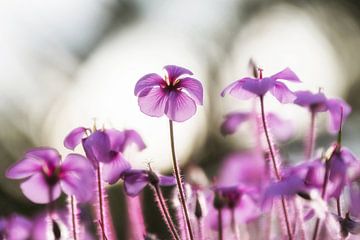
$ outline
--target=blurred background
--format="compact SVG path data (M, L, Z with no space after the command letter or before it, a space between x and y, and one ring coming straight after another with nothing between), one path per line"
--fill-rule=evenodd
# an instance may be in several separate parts
M320 87L327 96L344 98L354 109L344 131L344 141L356 154L360 154L359 96L360 86L360 2L356 0L340 1L331 0L323 1L230 0L196 1L97 0L27 1L0 1L0 217L15 212L30 216L44 208L30 203L20 192L18 182L5 179L4 172L10 164L20 159L26 149L36 146L54 146L64 155L68 153L61 144L69 130L79 126L91 126L95 120L99 126L136 129L141 133L148 147L144 152L128 151L127 157L135 167L146 167L146 162L152 162L153 168L168 174L171 170L170 151L167 120L148 117L140 112L133 91L136 81L145 74L152 72L162 73L163 65L174 64L189 68L205 86L205 106L199 108L195 117L184 123L175 125L175 134L178 156L184 168L195 165L202 166L210 180L216 173L216 169L223 157L234 150L250 148L252 144L247 129L242 129L233 136L222 137L219 128L224 115L230 111L251 109L251 104L238 101L231 97L221 98L219 92L232 81L251 74L248 64L250 57L263 68L265 75L271 75L287 67L293 69L304 83L290 86L292 90L305 89L317 92ZM294 122L295 134L291 141L282 144L290 161L295 161L309 122L309 117L305 110L289 105L279 107L275 100L269 97L267 108ZM109 189L112 211L119 239L124 239L126 228L124 215L123 192L120 185ZM317 126L319 134L318 146L325 145L335 138L326 133L325 117L321 116ZM166 239L165 227L156 221L148 221L150 232L159 232ZM148 220L159 217L157 211L146 209ZM147 191L144 198L152 201Z

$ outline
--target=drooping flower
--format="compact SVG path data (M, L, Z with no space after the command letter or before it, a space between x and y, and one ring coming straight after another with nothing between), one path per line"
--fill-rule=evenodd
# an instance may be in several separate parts
M61 162L61 157L56 149L48 147L42 147L29 150L20 161L12 165L6 172L6 176L11 179L26 179L20 186L22 191L27 198L36 203L47 203L56 200L60 196L62 191L69 195L75 195L79 201L88 201L92 195L92 191L90 191L92 183L92 168L86 158L78 154L70 154L66 156L63 162Z
M166 73L164 77L162 77L155 73L151 73L144 76L138 81L135 87L134 93L138 98L138 103L142 112L153 117L160 117L165 114L169 119L178 122L182 122L192 117L196 112L196 105L203 105L203 88L201 82L187 75L194 75L190 70L174 65L168 65L164 67Z
M308 108L309 111L314 114L321 112L329 112L329 126L328 128L331 133L337 133L342 126L340 126L341 122L341 116L342 114L342 124L344 123L351 112L351 107L344 101L342 99L328 98L321 92L315 93L308 91L295 91L296 98L294 103L300 106Z
M152 184L150 185L167 186L172 186L176 185L176 181L174 177L172 176L164 176L158 175L152 171L139 169L133 169L126 171L123 175L124 184L124 188L127 195L133 197L138 195L147 185Z
M290 69L286 68L280 72L273 75L269 77L262 78L262 70L260 70L260 78L253 78L247 77L236 81L228 86L222 91L221 96L225 97L225 94L229 94L241 100L245 100L256 97L263 97L269 91L276 98L282 103L289 103L294 101L296 97L292 91L282 82L279 80L285 80L293 82L300 82L300 81L296 74Z
M127 130L121 131L114 129L109 129L97 130L93 132L87 137L86 132L90 130L83 127L79 127L71 131L64 140L64 146L72 150L81 142L87 158L91 161L94 167L98 166L99 162L103 162L103 167L102 169L105 181L112 184L118 181L123 173L131 168L130 163L124 158L123 153L130 144L135 144L139 150L143 150L146 147L140 135L134 130Z

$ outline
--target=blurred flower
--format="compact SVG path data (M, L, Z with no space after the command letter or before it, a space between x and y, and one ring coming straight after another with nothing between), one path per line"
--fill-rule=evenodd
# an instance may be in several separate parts
M300 106L308 108L311 113L315 114L319 112L329 112L329 131L332 133L336 133L340 130L341 114L343 114L343 118L342 122L346 122L345 121L351 112L351 108L346 102L341 99L328 99L324 94L320 92L316 93L313 93L309 91L295 91L296 98L294 103Z
M138 81L135 87L134 94L139 97L138 102L141 111L146 114L153 117L160 117L165 114L170 120L182 122L188 119L194 115L196 111L196 104L201 105L203 104L203 89L200 81L190 77L183 77L183 75L192 75L193 73L187 69L173 65L168 65L164 67L167 73L164 78L155 73L151 73L144 76Z
M262 97L269 91L276 98L282 103L288 103L292 102L296 98L293 92L283 83L278 80L285 80L293 82L300 82L299 78L296 75L293 71L287 68L276 74L269 77L262 78L261 69L260 72L260 78L251 78L247 77L236 81L228 86L222 91L221 96L225 96L225 94L229 94L241 100L246 100L257 96Z
M0 239L13 240L24 240L29 239L29 238L31 234L32 225L31 221L24 217L16 214L12 214L6 218L0 219Z
M174 177L172 176L164 176L158 175L152 171L146 170L134 169L126 171L123 175L125 191L127 195L133 197L139 194L148 184L162 186L172 186L176 185L176 181Z
M222 135L226 135L235 133L237 129L241 124L245 122L251 118L251 113L247 112L233 112L228 114L223 118L225 118L220 128Z
M104 180L109 183L112 184L117 182L125 171L131 168L129 162L124 158L123 153L129 145L134 144L138 147L139 150L143 150L146 146L139 134L134 130L127 130L121 131L114 129L97 130L93 132L88 136L85 136L88 129L80 127L71 131L66 137L64 141L64 146L70 149L74 149L81 142L87 157L93 164L94 168L98 166L99 162L103 163L103 169Z
M13 165L7 170L6 175L8 178L15 179L26 179L20 186L25 196L35 203L47 203L56 200L60 195L62 190L69 195L75 195L79 201L87 201L91 196L91 190L90 192L92 181L92 169L86 158L78 154L68 154L61 164L61 157L57 150L49 147L44 147L42 148L36 148L32 149L25 154L23 159Z

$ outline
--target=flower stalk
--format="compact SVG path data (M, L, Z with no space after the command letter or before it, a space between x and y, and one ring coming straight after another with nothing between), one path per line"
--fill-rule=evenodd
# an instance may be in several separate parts
M173 121L169 120L170 135L171 149L172 154L173 166L174 173L176 180L180 198L180 202L182 206L185 218L187 229L191 240L194 240L191 224L187 206L186 201L184 190L180 174L180 170L178 162L176 158L173 127Z

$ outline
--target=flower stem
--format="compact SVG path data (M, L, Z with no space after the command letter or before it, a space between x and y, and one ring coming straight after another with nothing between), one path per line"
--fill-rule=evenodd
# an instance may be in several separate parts
M174 173L176 178L177 186L179 191L180 199L181 204L184 212L186 223L190 238L190 240L194 240L192 229L187 207L185 197L184 191L181 179L180 173L180 169L176 158L175 149L174 137L173 126L173 121L169 119L170 134L171 148L173 164Z
M339 217L342 217L341 204L340 199L340 195L336 200L337 212Z
M222 219L223 221L222 216L222 209L220 208L218 208L218 240L223 240L223 224Z
M313 111L310 112L311 116L309 134L305 143L306 144L305 153L305 157L308 161L311 158L314 150L315 142L316 141L315 138L316 138L315 133L315 127L316 113Z
M159 209L168 228L171 234L173 239L178 240L180 240L180 238L178 234L176 229L169 212L164 199L163 196L163 195L158 185L155 185L153 188L154 192L158 205Z
M231 226L233 233L235 237L234 239L236 240L240 239L239 236L239 232L236 224L235 213L234 208L231 208Z
M72 236L74 240L76 240L78 239L77 234L77 207L75 202L75 198L76 197L72 196L70 198L70 204L71 216L72 232Z
M101 180L102 182L101 175L100 166L97 166L96 171L97 183L97 187L99 207L99 213L98 211L99 216L97 216L101 219L99 219L99 223L101 231L102 238L103 240L107 240L106 233L105 233L104 214L104 209L103 204L104 206L103 198L104 200L103 194L103 190Z
M267 142L273 166L276 178L280 181L281 180L281 176L277 166L273 147L270 138L266 122L265 116L264 101L263 96L260 97L261 112L262 122ZM282 196L281 198L281 202L284 216L288 235L289 239L292 240L292 234L288 217L288 214L286 206L285 198Z

